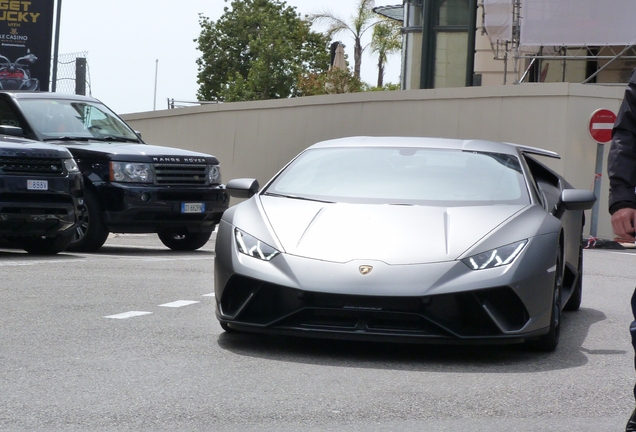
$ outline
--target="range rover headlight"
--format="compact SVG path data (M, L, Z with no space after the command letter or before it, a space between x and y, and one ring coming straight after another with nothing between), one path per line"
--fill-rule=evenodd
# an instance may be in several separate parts
M120 162L110 162L110 180L120 182L151 183L152 183L154 179L150 164L144 163Z
M471 269L476 270L487 269L511 264L524 248L528 241L529 240L524 240L507 245L488 251L460 260Z
M239 252L252 257L262 260L269 261L281 253L278 250L246 233L238 229L235 229L235 238Z
M216 184L221 183L221 175L220 166L218 165L209 165L208 174L208 183L211 184Z
M68 173L77 173L80 171L78 166L75 160L73 159L64 159L64 165Z

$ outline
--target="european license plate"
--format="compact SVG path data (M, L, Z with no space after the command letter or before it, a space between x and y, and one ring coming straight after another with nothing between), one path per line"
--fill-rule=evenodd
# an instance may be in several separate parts
M27 180L27 189L30 190L48 190L48 181L46 180Z
M181 206L181 213L203 213L205 210L205 203L182 203Z

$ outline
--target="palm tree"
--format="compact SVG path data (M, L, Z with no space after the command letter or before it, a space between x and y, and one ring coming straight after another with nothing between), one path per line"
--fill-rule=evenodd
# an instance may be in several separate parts
M347 31L351 33L354 39L354 76L359 80L363 50L367 47L362 47L362 38L366 31L378 23L376 16L372 9L375 3L374 0L359 0L355 15L352 22L348 23L341 18L328 11L322 11L314 14L310 14L308 18L313 23L326 23L328 27L324 34L330 38L343 31Z
M384 69L388 55L400 51L402 47L402 35L401 31L402 27L399 22L391 19L384 19L375 25L371 43L371 51L378 54L378 72L377 87L382 88L385 70Z

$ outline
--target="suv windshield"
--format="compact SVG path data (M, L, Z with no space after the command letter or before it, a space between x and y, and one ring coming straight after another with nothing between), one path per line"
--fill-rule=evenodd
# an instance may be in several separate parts
M511 204L528 204L530 200L519 160L513 156L505 154L437 149L409 148L389 148L369 147L365 148L336 148L308 150L295 159L269 186L263 194L332 202L456 206Z
M87 139L139 141L138 137L130 128L105 106L99 103L67 100L33 99L22 99L19 103L29 122L46 140L51 140L69 138Z

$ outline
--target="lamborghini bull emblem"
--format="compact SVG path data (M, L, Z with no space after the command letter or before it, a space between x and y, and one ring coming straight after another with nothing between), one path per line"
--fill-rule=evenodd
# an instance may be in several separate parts
M359 268L359 272L363 275L368 275L373 269L373 267L368 265L361 265Z

